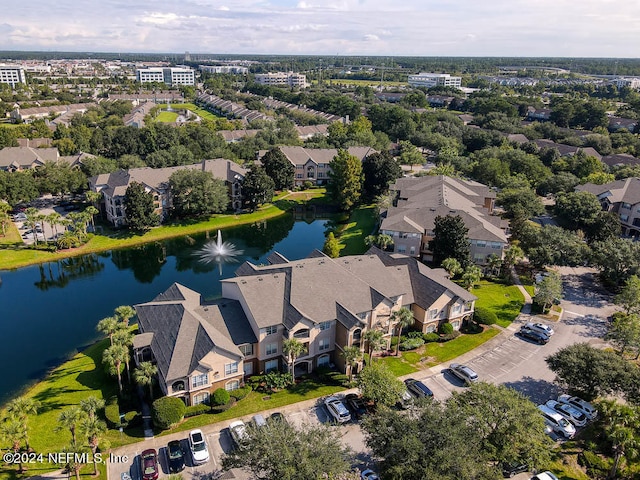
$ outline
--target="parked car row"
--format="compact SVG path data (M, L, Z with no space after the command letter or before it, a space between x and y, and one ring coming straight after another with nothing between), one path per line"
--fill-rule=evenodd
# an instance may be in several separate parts
M545 420L546 425L554 432L568 439L574 436L577 428L585 426L588 422L597 418L598 412L590 403L578 397L562 394L556 400L550 399L544 404L538 406Z
M553 328L548 325L541 323L535 323L529 322L522 326L519 332L517 332L518 336L532 341L541 345L548 343L551 337L555 333Z

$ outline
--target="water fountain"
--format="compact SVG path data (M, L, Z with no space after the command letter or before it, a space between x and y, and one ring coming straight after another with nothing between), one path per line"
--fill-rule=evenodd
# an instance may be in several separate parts
M243 254L243 250L239 249L232 243L222 241L221 231L218 229L216 241L212 240L206 243L202 248L194 253L200 257L200 261L206 264L217 263L219 267L220 274L222 274L222 263L235 263L238 261L236 257Z

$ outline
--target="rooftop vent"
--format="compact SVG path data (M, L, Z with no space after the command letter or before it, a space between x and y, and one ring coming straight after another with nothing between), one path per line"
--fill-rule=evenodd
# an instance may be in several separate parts
M260 277L259 276L258 281L263 281L263 279L264 278Z

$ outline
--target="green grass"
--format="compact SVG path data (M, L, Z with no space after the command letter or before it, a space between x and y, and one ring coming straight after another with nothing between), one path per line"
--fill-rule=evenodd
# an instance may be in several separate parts
M416 352L406 352L399 357L389 356L374 360L375 361L379 361L385 364L393 374L397 376L401 376L413 373L420 370L411 364L415 362L409 362L405 357L406 354ZM419 356L420 358L419 354L415 354Z
M158 115L155 119L156 122L159 122L174 123L177 119L179 115L175 112L163 111L158 114Z
M501 332L496 328L487 328L482 333L474 334L464 334L453 340L442 343L430 343L425 346L425 352L422 357L428 357L428 361L424 363L429 367L443 363L448 361L472 350L490 339Z
M376 209L372 204L360 207L353 211L346 224L340 226L338 230L338 239L341 245L340 256L363 254L368 249L364 242L364 238L372 233L376 225L377 221Z
M482 280L471 293L479 297L474 306L486 308L494 312L498 318L498 326L507 327L517 316L524 303L524 297L516 285L510 285Z
M204 119L215 120L221 118L210 112L199 107L192 103L184 103L182 104L171 104L171 108L174 110L179 110L184 109L189 110L193 112L199 116ZM168 108L167 104L159 104L160 109L164 109Z
M350 79L341 79L331 78L331 84L336 85L345 85L366 86L370 86L375 87L380 85L380 80L370 79L372 80ZM386 86L406 86L408 82L390 81L383 81L382 84ZM312 84L316 84L319 82L316 80L312 80ZM330 81L325 79L324 83L328 83Z
M325 194L325 189L315 189L307 191L289 194L285 193L276 196L273 203L264 205L255 212L235 215L231 214L216 215L200 221L192 219L156 227L143 234L137 234L124 230L116 231L109 235L95 235L84 245L78 248L53 252L39 251L25 248L7 247L0 249L0 270L17 268L29 265L59 260L64 258L115 249L136 246L147 243L209 231L258 222L283 215L296 204L308 201L321 201Z
M10 222L5 226L6 232L5 236L1 236L1 229L0 232L0 247L5 246L16 246L24 244L19 231L14 222Z
M101 363L102 353L108 346L108 340L103 340L91 346L51 372L45 379L26 391L25 396L37 399L41 404L38 415L29 417L28 428L30 445L37 453L60 452L71 442L69 430L56 431L58 417L61 411L68 407L79 404L80 400L93 396L106 399L117 392L117 383L106 375ZM7 468L3 462L0 466L0 479L15 478L24 478L48 471L59 469L58 465L44 464L31 464L27 473L19 477L14 469ZM84 471L92 474L92 465L85 467ZM3 450L7 445L0 443ZM106 479L106 473L101 477Z

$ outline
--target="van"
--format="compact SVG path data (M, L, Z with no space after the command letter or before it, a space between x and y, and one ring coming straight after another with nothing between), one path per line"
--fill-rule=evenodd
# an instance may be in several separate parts
M575 426L557 412L545 405L538 405L538 408L543 416L545 422L552 430L568 439L572 438L576 432Z
M252 417L252 420L255 426L259 428L266 426L266 421L264 417L260 414L257 414Z

